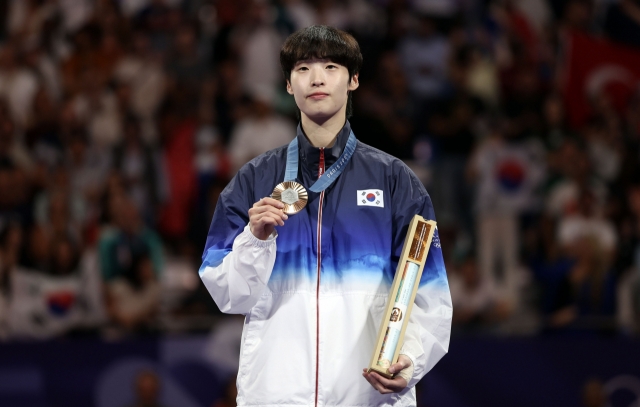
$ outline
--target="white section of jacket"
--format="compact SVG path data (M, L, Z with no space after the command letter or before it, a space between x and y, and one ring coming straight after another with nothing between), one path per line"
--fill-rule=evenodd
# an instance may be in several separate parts
M242 233L235 238L232 251L218 267L207 267L201 274L202 280L222 312L232 314L246 314L255 306L266 287L274 265L276 256L276 233L272 234L269 238L263 241L255 237L250 231L248 224Z
M397 394L381 395L361 376L362 369L368 366L388 297L371 291L320 292L320 326L331 330L331 335L316 338L316 293L308 290L274 293L267 286L276 258L276 234L264 241L255 238L247 226L234 241L232 250L218 266L201 268L200 277L222 312L245 314L238 379L238 405L270 407L281 406L315 406L316 368L318 384L317 406L391 406L400 407L416 405L414 386L448 351L452 311L451 300L448 290L425 284L419 288L401 351L413 361L413 376L406 389ZM276 337L264 335L267 329L282 333ZM316 346L318 346L320 363L316 366Z

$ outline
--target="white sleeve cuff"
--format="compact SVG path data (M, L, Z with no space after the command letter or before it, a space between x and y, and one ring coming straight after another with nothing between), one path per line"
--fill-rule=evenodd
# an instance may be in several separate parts
M412 380L413 378L415 362L415 359L409 352L401 351L401 355L408 357L411 362L411 365L397 373L397 375L405 379L407 383L407 387L412 387L418 382Z
M266 240L261 240L254 236L250 229L250 225L248 223L242 232L247 234L247 243L253 246L257 247L266 248L272 246L275 242L278 235L275 229L271 234Z

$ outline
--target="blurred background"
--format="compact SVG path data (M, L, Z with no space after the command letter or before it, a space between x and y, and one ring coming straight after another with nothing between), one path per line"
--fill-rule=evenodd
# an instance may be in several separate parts
M288 34L312 24L327 24L351 32L359 41L365 60L350 122L360 140L403 159L424 182L435 206L454 307L454 322L450 352L418 386L418 406L640 406L640 0L5 0L0 2L0 405L4 407L94 406L99 407L223 407L235 405L235 377L243 317L222 315L198 279L197 270L218 195L240 166L264 151L287 143L295 135L296 108L285 88L279 65L279 48Z

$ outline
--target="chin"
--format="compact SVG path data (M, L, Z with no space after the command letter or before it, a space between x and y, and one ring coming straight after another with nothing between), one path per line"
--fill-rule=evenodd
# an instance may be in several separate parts
M329 112L325 111L318 111L304 112L307 117L315 122L323 122L331 118L340 111L337 110Z

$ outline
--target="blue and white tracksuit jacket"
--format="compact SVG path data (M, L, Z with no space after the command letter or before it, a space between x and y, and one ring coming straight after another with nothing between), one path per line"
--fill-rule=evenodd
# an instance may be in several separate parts
M322 193L310 192L307 206L276 229L277 234L264 241L254 238L248 227L248 209L260 199L271 194L275 185L283 181L287 155L287 146L272 150L254 159L243 167L220 195L211 226L199 275L222 312L245 315L237 382L239 406L412 406L416 404L414 386L449 349L452 307L439 238L436 230L419 287L401 351L412 360L415 372L406 389L397 394L381 395L360 375L369 364L409 222L416 213L434 220L434 212L429 195L411 170L399 160L358 141L355 152L342 174ZM322 149L313 147L298 127L299 160L298 181L308 189L318 177L322 154L327 169L339 157L351 131L347 121L332 148ZM381 204L365 206L361 194L366 190L382 194Z

